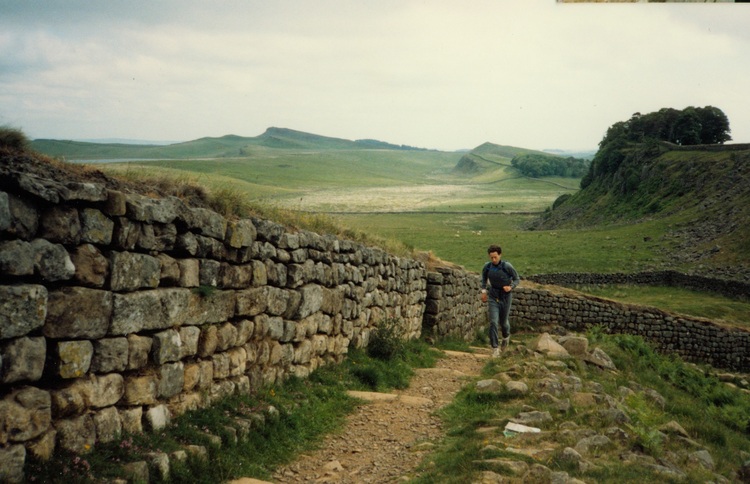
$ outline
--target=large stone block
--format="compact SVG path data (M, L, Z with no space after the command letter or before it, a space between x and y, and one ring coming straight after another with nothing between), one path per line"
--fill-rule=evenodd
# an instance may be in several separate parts
M52 291L49 295L48 311L42 334L50 338L101 338L107 334L113 310L112 294L108 291L79 287L65 287Z
M134 250L137 246L141 231L140 229L141 223L133 221L124 217L119 217L115 219L115 227L114 227L112 244L113 246L122 250Z
M40 220L40 233L41 237L51 242L69 245L79 245L81 238L81 233L82 229L78 212L74 207L56 206L42 213Z
M0 444L4 445L13 442L25 442L38 437L50 429L52 418L50 393L33 387L26 387L13 391L0 400Z
M127 369L130 370L139 369L145 367L148 363L152 345L152 338L145 336L141 336L134 334L130 334L127 336L128 346L128 360Z
M193 326L186 326L179 329L179 335L182 343L180 355L180 359L196 355L198 351L198 346L200 338L200 328Z
M302 297L300 304L295 315L294 319L302 319L320 310L323 300L323 291L321 286L314 284L308 284L298 289Z
M132 291L143 288L157 288L159 283L161 274L161 266L159 259L145 254L126 252L113 252L110 257L111 274L110 285L112 291Z
M152 356L155 363L160 365L169 362L180 361L182 354L182 343L179 331L172 329L160 332L153 335Z
M158 382L155 376L151 375L146 375L142 376L134 375L125 378L125 389L122 401L125 405L152 405L157 403Z
M80 213L80 217L82 228L80 241L95 244L107 245L111 244L114 227L114 222L97 209L89 208L84 208Z
M207 326L202 328L198 345L198 355L202 357L207 357L213 355L218 344L218 328L215 326Z
M13 445L0 448L0 482L7 483L19 483L24 482L24 468L26 456L26 448L22 445Z
M20 381L37 381L42 377L46 356L46 340L42 337L22 337L16 339L0 341L0 382L5 383L12 383Z
M155 222L165 224L171 223L181 214L185 212L185 206L183 202L176 197L152 198L135 194L128 194L126 197L126 212L129 217L137 221L151 223Z
M182 362L163 364L159 369L158 398L169 398L178 394L182 391L185 379L184 376L184 366Z
M56 343L56 371L59 376L63 378L78 378L86 374L89 370L93 354L93 346L91 342L87 340L79 340L77 341L63 341Z
M267 308L269 300L269 287L257 287L236 292L236 314L239 316L255 316L264 313Z
M47 315L47 308L48 290L42 285L16 285L14 286L0 286L0 339L5 339L23 336L43 326Z
M231 247L236 248L243 248L251 246L257 237L257 230L250 219L242 219L237 221L227 222L225 242Z
M119 408L120 418L123 432L130 433L142 433L143 429L142 422L142 406L134 406L136 407Z
M10 236L19 238L25 240L31 240L36 236L39 225L39 213L35 204L28 200L23 199L8 193L8 202L10 214L10 226L5 229Z
M181 259L177 261L177 263L180 272L179 277L179 286L191 288L200 286L200 262L196 259Z
M237 344L237 328L230 323L226 323L218 327L217 338L217 351L225 351L231 348Z
M11 241L0 242L0 273L9 276L30 276L34 274L35 254L30 243L22 240L13 240Z
M175 259L164 253L160 253L155 257L159 260L161 269L160 274L160 286L172 286L179 285L180 277L180 267Z
M93 408L102 408L112 406L119 402L124 395L124 377L118 373L112 373L105 375L93 375L88 379L86 387L87 391L84 393L88 405Z
M141 227L141 232L138 239L137 247L149 251L165 251L172 250L176 244L177 230L175 224L143 224Z
M234 291L221 291L217 290L205 296L197 292L189 292L188 314L186 318L186 324L199 325L209 323L216 323L228 321L235 316L237 302Z
M50 282L59 281L65 281L72 278L76 271L76 269L71 260L67 250L61 244L53 244L43 239L35 239L31 244L31 248L34 253L34 272L43 279Z
M90 451L94 446L96 442L96 430L93 418L88 413L71 419L56 421L55 426L58 434L58 442L61 448L70 452L77 454L84 454Z
M225 288L245 288L250 286L253 278L253 268L251 264L239 265L235 265L226 263L222 263L219 270L217 286Z
M127 338L123 337L105 338L93 341L94 353L90 370L95 373L107 373L115 371L122 371L127 369L129 346Z
M110 334L115 335L126 335L132 333L137 333L143 330L157 330L182 325L188 320L192 309L190 304L192 300L190 290L179 288L166 288L113 295L113 313Z
M222 241L225 239L227 228L227 223L226 219L214 211L202 208L190 208L191 218L191 229L200 234Z
M122 423L119 413L115 407L107 407L93 414L93 419L97 441L100 442L105 443L113 441L122 433Z
M11 223L11 218L8 193L0 191L0 231L6 230L10 227Z
M84 244L79 246L70 254L71 260L75 268L74 280L79 284L84 286L101 287L105 285L109 274L109 261L96 247L90 244Z

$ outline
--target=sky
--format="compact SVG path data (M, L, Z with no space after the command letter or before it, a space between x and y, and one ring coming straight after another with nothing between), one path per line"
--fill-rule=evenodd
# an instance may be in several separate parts
M256 136L273 126L346 139L368 139L448 151L473 148L485 142L528 148L574 150L595 149L609 126L639 113L708 105L720 108L729 118L733 142L750 142L750 98L746 86L750 77L750 5L729 3L560 3L550 0L228 0L213 2L191 0L0 0L0 125L21 129L29 138L182 141L227 135Z

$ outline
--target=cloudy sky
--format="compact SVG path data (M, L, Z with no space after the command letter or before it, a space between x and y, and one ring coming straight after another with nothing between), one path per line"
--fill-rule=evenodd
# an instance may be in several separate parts
M486 141L535 149L594 149L609 126L638 112L711 105L721 108L729 117L734 142L750 142L750 98L746 86L750 77L750 4L564 4L549 0L225 0L219 2L131 0L0 0L0 124L22 129L31 138L84 139L113 138L180 141L229 134L257 136L271 125L347 139L373 138L394 143L445 150L472 148Z

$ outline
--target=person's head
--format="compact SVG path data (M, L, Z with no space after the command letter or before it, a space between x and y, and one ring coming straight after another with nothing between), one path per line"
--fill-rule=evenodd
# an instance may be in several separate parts
M501 259L502 251L501 247L498 245L490 245L487 251L490 259L493 264L497 264L500 260Z

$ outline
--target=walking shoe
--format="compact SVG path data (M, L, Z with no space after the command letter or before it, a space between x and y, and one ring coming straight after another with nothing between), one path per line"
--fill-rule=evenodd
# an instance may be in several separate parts
M499 357L500 355L500 351L498 347L494 347L492 353L492 357L495 358Z
M509 337L505 338L503 338L501 342L501 351L503 351L508 348L509 342Z

